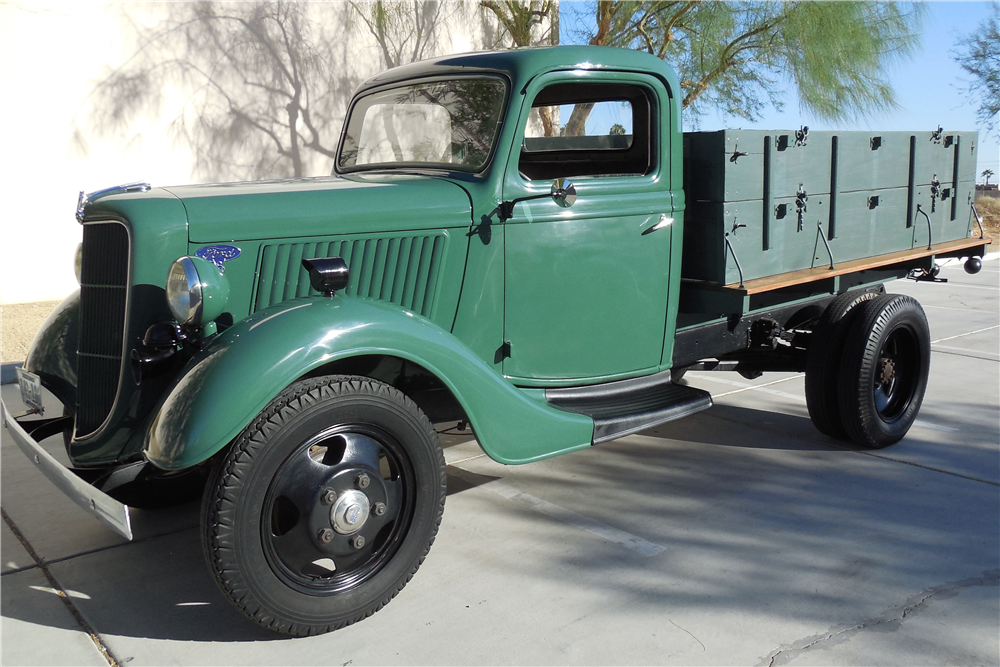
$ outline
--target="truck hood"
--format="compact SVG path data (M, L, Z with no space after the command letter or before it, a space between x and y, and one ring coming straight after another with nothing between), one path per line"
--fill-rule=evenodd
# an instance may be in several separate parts
M329 177L241 183L171 187L164 189L180 199L187 211L190 243L201 243L320 236L467 226L471 224L471 203L464 189L448 180L427 176L352 175L347 177Z

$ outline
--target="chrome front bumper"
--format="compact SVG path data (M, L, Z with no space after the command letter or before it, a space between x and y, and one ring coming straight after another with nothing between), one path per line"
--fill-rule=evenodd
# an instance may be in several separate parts
M128 540L132 540L132 532L130 522L129 508L86 482L60 463L40 446L24 428L13 417L4 403L0 401L3 424L18 446L49 480L79 506Z

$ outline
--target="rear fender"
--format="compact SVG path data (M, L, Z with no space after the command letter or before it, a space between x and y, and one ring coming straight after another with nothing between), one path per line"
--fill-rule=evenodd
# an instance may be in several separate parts
M454 336L428 320L391 304L339 295L333 298L315 297L293 300L259 312L221 333L209 347L193 358L164 400L146 436L145 455L157 467L173 470L186 468L206 460L230 443L283 389L310 372L332 362L361 355L388 355L408 360L430 371L448 387L465 411L481 446L492 459L509 464L525 463L591 445L593 422L589 417L558 410L512 386Z

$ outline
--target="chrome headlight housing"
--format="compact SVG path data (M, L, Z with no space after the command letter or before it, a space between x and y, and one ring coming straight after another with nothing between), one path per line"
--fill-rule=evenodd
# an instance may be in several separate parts
M223 313L229 296L229 283L216 265L199 257L181 257L172 264L168 272L166 284L166 297L172 314L182 325L199 326L213 321Z

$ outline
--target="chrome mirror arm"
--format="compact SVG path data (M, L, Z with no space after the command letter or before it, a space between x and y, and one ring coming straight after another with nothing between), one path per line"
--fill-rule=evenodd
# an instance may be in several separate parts
M514 206L519 203L526 201L547 198L551 197L559 206L566 207L570 207L576 202L577 196L577 192L574 184L568 181L562 179L558 179L552 183L551 193L532 195L501 202L498 207L498 212L501 223L513 217Z

